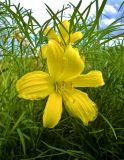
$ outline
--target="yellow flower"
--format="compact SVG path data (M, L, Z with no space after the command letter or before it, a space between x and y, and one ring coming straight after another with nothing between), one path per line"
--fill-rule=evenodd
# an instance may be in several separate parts
M71 44L75 42L83 37L83 34L79 31L73 33L69 33L70 23L66 20L64 21L60 24L58 25L58 29L60 34L59 35L57 34L56 33L52 28L48 27L46 27L45 31L44 29L44 34L49 37L48 38L50 41L51 39L56 41L57 42L65 49L67 45L68 46L70 44ZM39 54L42 54L42 57L45 58L46 58L47 47L47 43L46 45L42 46L39 51Z
M19 97L26 99L32 100L36 100L41 99L47 96L49 96L44 110L43 117L43 126L46 127L51 128L55 127L58 123L61 117L62 111L62 101L64 102L66 110L71 116L79 118L84 124L84 125L88 125L88 122L93 121L96 117L98 112L97 109L96 104L89 98L87 94L79 90L75 89L75 87L98 87L104 85L104 82L101 71L90 71L89 73L85 74L81 74L85 67L84 62L81 58L79 54L77 49L71 48L73 47L69 44L65 51L64 50L56 41L52 40L50 40L48 44L48 48L49 52L47 54L47 62L49 73L48 73L41 71L36 71L28 73L19 79L16 84L16 87L19 94Z
M21 32L17 29L18 30L15 30L12 36L14 38L19 42L20 42L25 38L19 33Z
M25 48L26 47L29 45L29 41L25 39L24 38L21 34L19 30L17 28L17 31L16 29L12 35L12 38L16 39L18 42L22 42L22 44Z

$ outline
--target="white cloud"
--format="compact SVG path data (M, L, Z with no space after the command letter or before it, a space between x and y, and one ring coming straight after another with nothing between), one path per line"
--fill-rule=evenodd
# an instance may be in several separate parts
M107 13L105 12L110 13L114 13L112 14L117 13L117 11L112 5L108 4L106 4L105 8L103 13Z
M109 25L117 19L112 18L110 19L103 19L102 22L104 25Z
M33 13L33 16L41 23L42 23L49 19L50 17L46 10L45 2L54 12L58 12L56 11L62 9L63 5L68 6L66 5L70 2L76 6L79 2L79 0L34 0L36 1L32 0L11 0L11 3L14 3L16 6L19 2L21 5L22 6L27 9L32 9ZM80 8L80 11L83 12L83 10L94 0L87 0L85 1L83 0ZM95 8L96 10L95 4L94 4L91 9L90 11L90 15L95 14ZM67 15L72 13L73 11L72 6L70 9L66 10L65 14L67 17ZM100 6L103 0L99 0L99 4ZM1 0L3 1L5 0Z

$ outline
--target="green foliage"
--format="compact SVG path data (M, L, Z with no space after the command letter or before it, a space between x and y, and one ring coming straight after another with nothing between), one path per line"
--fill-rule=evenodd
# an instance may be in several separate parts
M40 70L44 70L46 67L44 60L39 61L37 56L38 48L48 40L43 35L43 30L48 24L53 23L54 29L57 29L57 24L65 19L63 15L67 8L63 6L62 10L55 13L47 5L47 10L51 17L51 18L42 25L32 16L31 10L26 10L19 5L15 6L10 3L10 1L0 2L0 57L1 55L0 64L0 160L40 160L44 159L51 160L101 160L105 159L120 160L124 159L123 151L124 145L124 72L123 68L124 64L124 48L123 44L116 44L113 46L108 46L107 43L116 38L124 37L123 33L115 35L111 32L119 30L122 25L118 24L119 20L123 19L123 16L119 18L107 27L107 28L100 30L99 23L106 1L103 1L102 5L98 9L98 1L96 0L89 5L84 11L80 12L79 11L81 0L77 6L70 4L74 9L72 16L70 16L70 32L78 30L84 32L84 36L82 40L79 41L74 45L79 48L81 55L85 55L86 61L86 67L85 72L95 69L103 72L105 82L105 86L98 88L87 88L89 89L80 88L88 93L90 98L98 105L99 113L98 118L87 127L85 127L79 120L69 117L64 109L64 111L60 123L53 129L47 129L42 127L42 116L46 100L34 101L23 100L18 97L15 87L17 79L29 71ZM90 9L95 2L97 15L96 18L90 21L88 20ZM12 37L13 33L18 28L23 38L20 42ZM28 42L25 47L24 41Z

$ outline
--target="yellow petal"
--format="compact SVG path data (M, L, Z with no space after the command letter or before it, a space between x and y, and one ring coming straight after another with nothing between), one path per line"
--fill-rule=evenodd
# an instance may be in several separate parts
M75 90L69 90L64 93L63 98L64 96L64 101L66 109L71 116L79 118L84 124L84 125L88 125L89 122L94 120L97 116L98 112L97 109L96 104L92 101L91 100L86 93L82 92L78 90L74 89Z
M49 40L48 46L47 59L47 63L49 71L50 74L53 79L56 80L58 79L63 69L63 59L64 51L63 49L56 41L52 40L50 42Z
M66 20L64 21L60 24L58 25L60 34L61 37L62 35L62 40L63 38L65 42L68 36L69 38L69 31L70 23Z
M30 72L26 74L18 80L16 84L16 88L19 94L19 97L26 99L33 100L40 99L38 98L43 98L47 96L53 91L54 87L48 74L44 72L40 71L33 71L35 72Z
M76 32L70 35L70 42L72 43L76 42L76 41L81 39L83 36L83 34L79 31L80 32Z
M47 59L47 53L48 49L47 51L48 47L48 44L44 45L40 48L39 53L39 57L43 56L41 57L45 59L46 57Z
M49 96L44 112L43 117L43 126L46 127L51 128L55 127L58 123L61 117L62 111L62 97L58 94L54 92Z
M71 81L73 86L76 87L96 87L103 86L105 84L103 79L102 72L98 71L90 71L90 72L86 74L80 75L79 76L75 78Z
M43 33L47 36L48 36L49 39L54 39L52 40L58 41L58 38L56 32L50 27L46 27Z
M67 81L79 75L84 69L84 63L83 58L82 60L79 54L78 49L71 48L73 47L70 45L66 48L64 56L64 66L63 64L64 69L60 76L61 80L63 80Z

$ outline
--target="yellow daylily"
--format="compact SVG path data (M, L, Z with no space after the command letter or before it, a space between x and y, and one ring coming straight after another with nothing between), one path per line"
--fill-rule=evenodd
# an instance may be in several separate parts
M48 48L49 52L47 54L47 64L49 73L41 71L36 71L30 72L26 74L17 81L16 86L20 98L32 100L36 100L41 99L49 95L44 111L43 116L43 126L46 127L51 128L55 127L58 123L61 117L62 111L62 101L64 102L66 110L71 116L79 118L84 124L84 125L88 125L88 122L92 121L96 118L98 111L95 103L89 98L87 94L75 88L76 87L98 87L104 85L104 82L101 71L91 71L86 74L81 74L85 66L84 62L81 58L77 49L75 49L69 44L65 51L55 40L50 40L48 43Z
M18 30L15 30L12 36L14 38L19 42L20 42L25 38L19 33L21 32L17 29Z
M24 39L24 38L21 34L19 30L18 28L17 31L16 29L12 35L12 38L16 39L18 42L22 42L22 45L25 47L27 47L29 44L28 40Z
M45 31L44 29L44 34L49 37L48 38L50 41L51 39L56 41L57 42L65 49L66 46L75 42L78 40L80 40L83 36L83 34L79 31L73 33L69 33L70 24L69 21L65 20L66 21L62 21L62 23L58 25L59 34L55 34L57 33L50 27L46 27ZM43 46L42 46L39 51L39 54L42 54L42 57L45 58L46 58L47 44Z

